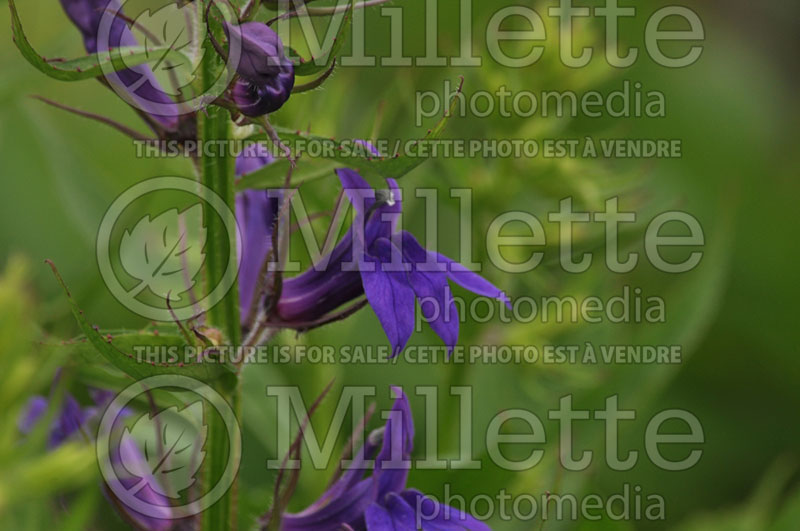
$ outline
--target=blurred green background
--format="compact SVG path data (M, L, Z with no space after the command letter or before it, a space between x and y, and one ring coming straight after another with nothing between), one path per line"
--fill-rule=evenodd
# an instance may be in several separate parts
M506 489L510 495L560 493L614 495L627 483L664 497L667 517L662 521L490 521L495 529L797 529L800 524L800 423L800 358L796 340L798 239L794 233L797 196L797 5L792 3L694 2L706 30L703 56L694 66L676 71L656 66L642 50L635 67L616 71L603 62L603 19L581 18L575 42L596 44L592 66L574 71L560 65L552 36L541 62L522 70L502 68L488 58L484 37L487 20L505 1L474 4L475 53L485 56L482 68L340 68L322 90L295 97L273 117L276 124L329 136L362 138L370 136L380 105L386 105L378 136L386 139L415 138L425 133L414 126L415 90L436 90L463 74L467 96L479 90L617 90L625 79L665 93L666 118L550 118L456 117L448 123L447 138L678 138L684 145L680 159L436 159L404 176L406 229L424 235L424 201L411 199L414 187L439 187L441 251L457 257L458 201L449 197L450 187L473 188L475 256L489 279L513 296L614 296L627 284L666 301L665 324L468 323L462 326L460 344L681 344L685 359L680 365L553 365L441 364L253 366L245 374L243 486L239 495L243 526L268 507L273 476L264 463L276 457L275 404L264 392L267 384L299 384L308 403L335 377L334 396L345 385L378 385L378 406L389 406L388 385L439 385L441 450L451 454L457 446L457 403L445 386L471 385L474 397L473 441L476 455L485 457L485 430L491 418L504 409L527 408L546 422L548 441L543 462L528 472L505 472L484 459L481 471L413 471L408 484L441 498L445 482L452 492L469 498ZM54 260L86 313L105 328L139 328L146 323L113 300L100 278L94 254L96 230L108 205L130 185L156 175L189 175L192 167L185 160L136 160L132 141L102 126L58 111L28 97L35 93L142 128L135 114L96 82L60 83L40 75L22 59L11 42L9 15L4 5L0 18L5 46L0 49L0 146L3 192L0 196L0 263L6 271L0 283L0 419L0 520L6 529L125 528L101 497L91 451L79 445L48 457L19 443L15 420L29 394L46 394L58 363L34 346L43 334L65 338L78 334L65 300L43 260ZM548 260L530 274L510 275L490 267L483 238L491 219L506 210L527 210L543 221L563 197L574 196L575 210L600 212L607 198L619 195L621 210L635 211L642 223L623 240L625 250L642 252L643 226L658 212L676 209L690 212L702 223L706 240L703 262L689 274L669 275L653 270L641 255L640 266L626 276L608 272L603 265L601 225L576 232L576 250L594 250L594 265L583 275L566 274L557 265L556 237L549 237ZM604 437L600 422L578 423L576 446L595 450L595 466L577 474L560 470L557 425L545 419L566 393L574 396L575 408L601 410L607 396L619 395L620 408L636 410L638 420L622 425L620 448L640 451L640 462L628 473L613 472L603 463ZM660 410L684 408L699 417L706 437L701 461L687 472L665 472L645 460L643 436L647 420ZM29 38L44 55L81 56L80 40L54 0L38 0L18 6ZM368 311L298 338L287 332L276 339L284 343L384 345L386 340L373 313ZM424 56L424 2L394 2L405 6L405 52ZM452 0L439 6L439 44L442 55L459 54L458 5ZM299 510L321 494L330 472L305 469L292 508ZM368 52L387 56L389 21L372 8L367 13ZM621 42L640 47L646 18L664 2L637 2L637 17L622 25ZM305 191L311 203L327 210L338 189L333 177ZM424 438L424 402L412 394L420 449ZM329 399L313 419L323 434L336 402ZM412 346L440 344L428 328L412 337ZM531 3L543 17L549 3Z

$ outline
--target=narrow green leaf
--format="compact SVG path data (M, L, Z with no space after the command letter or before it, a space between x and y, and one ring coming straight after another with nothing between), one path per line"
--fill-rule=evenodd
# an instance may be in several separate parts
M85 357L90 361L96 358L97 353L118 369L131 377L139 379L159 375L181 375L195 378L208 383L233 374L233 370L230 366L209 360L197 360L195 356L188 357L184 354L193 354L183 337L179 335L156 333L125 333L117 335L101 333L97 327L91 325L74 299L55 266L48 261L58 282L64 290L69 302L71 310L84 336L76 341L64 342L61 346ZM147 355L157 352L167 354L174 351L178 359L173 361L168 358L150 362ZM46 347L53 348L56 346L51 344Z
M71 355L80 357L85 363L96 363L104 359L126 374L135 378L167 374L178 374L208 382L212 381L232 371L228 367L207 359L206 363L193 362L194 348L188 348L185 339L180 335L155 334L151 333L114 333L98 329L94 332L100 337L104 346L102 350L97 347L95 342L87 335L59 343L48 343L43 346L48 351L65 351Z
M256 171L241 178L236 184L236 189L239 191L249 189L279 188L283 186L286 176L291 164L287 159L280 159ZM292 181L293 186L298 186L302 184L314 181L327 176L334 176L335 165L326 164L325 166L301 171L297 169L294 171Z
M327 58L324 64L317 60L320 58L313 58L310 60L305 60L295 51L290 49L291 55L300 57L300 63L295 65L294 69L297 76L309 76L318 74L326 70L330 67L342 50L351 33L350 29L352 22L354 8L352 3L350 9L344 16L344 19L329 51L322 56Z
M95 78L104 75L104 70L112 69L118 71L134 67L145 63L172 59L177 64L191 64L186 56L168 46L147 48L143 47L125 47L70 60L47 60L35 51L27 39L17 12L14 0L9 0L12 19L13 40L23 56L32 66L52 78L64 81L77 81Z

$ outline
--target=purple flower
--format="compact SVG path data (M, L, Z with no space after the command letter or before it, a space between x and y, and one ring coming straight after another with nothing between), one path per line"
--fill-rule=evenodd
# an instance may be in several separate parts
M271 113L279 109L289 98L295 82L294 68L292 62L285 56L282 42L277 34L265 24L258 22L249 22L238 26L226 25L225 29L230 41L241 43L241 55L236 72L242 77L235 82L231 92L233 100L237 107L244 115L253 117Z
M407 397L396 387L395 392L399 394L389 414L389 419L384 427L371 433L350 466L336 482L311 506L299 513L282 515L282 531L331 531L351 528L355 530L380 531L415 530L433 531L450 530L485 531L490 529L487 525L469 515L444 505L416 490L406 488L414 435L413 420ZM374 458L374 471L366 478L367 467L365 461Z
M236 160L235 167L235 175L239 178L259 170L265 166L273 162L274 158L267 148L263 143L258 142L246 146L239 155Z
M104 52L119 47L130 47L139 44L123 19L114 15L122 12L119 0L61 0L62 7L70 19L81 32L86 50L90 53ZM122 85L139 108L148 111L152 117L167 130L174 131L178 126L177 117L180 113L178 107L160 86L151 69L144 64L117 72L113 82ZM103 17L114 17L109 26L108 42L98 42L98 35ZM155 112L149 112L150 108Z
M275 83L264 85L257 85L243 79L235 81L231 92L233 101L239 111L246 116L257 117L277 111L289 98L294 82L294 77L289 78L276 78Z
M225 24L224 28L227 36L236 43L240 44L241 54L237 69L237 73L244 78L258 85L265 85L273 83L278 76L293 76L293 66L284 53L283 45L277 33L265 24L258 22L248 22L237 26Z
M356 211L355 223L331 253L318 264L296 277L284 280L277 313L283 323L313 322L322 319L334 309L364 294L377 316L396 354L404 348L413 331L416 303L419 299L423 317L451 351L457 342L459 329L459 317L448 286L451 281L477 294L498 299L508 304L508 300L502 291L479 275L468 270L460 264L438 253L424 249L411 233L397 230L397 221L402 209L400 191L394 179L387 179L390 190L375 193L361 176L351 169L339 169L337 173L348 196Z
M65 394L61 409L51 423L48 441L48 448L52 449L58 447L83 429L88 421L95 413L95 408L82 408L72 395ZM29 434L44 416L48 407L48 400L42 396L36 396L30 399L18 423L19 430L24 434Z
M125 517L138 528L150 531L165 531L173 528L174 522L171 518L172 514L169 502L166 497L153 490L150 485L155 483L150 466L137 445L130 439L123 439L112 448L110 459L115 471L115 479L104 488L104 492ZM160 518L142 514L125 505L115 494L115 490L129 492L133 492L136 498L147 504L153 513L159 513Z
M120 6L118 0L61 0L62 7L70 19L81 32L85 47L89 53L96 53L98 48L97 43L97 35L101 19L108 10L118 10ZM121 20L112 21L110 36L114 36L118 46L126 46L129 41L128 36L124 30L125 22Z
M240 245L242 250L239 274L240 310L242 322L246 320L258 282L259 275L272 245L272 231L277 219L280 202L280 196L275 192L251 189L240 192L236 197L236 212L242 238ZM236 176L240 177L254 172L271 163L274 159L265 146L259 142L246 147L236 160Z
M53 449L82 433L85 438L92 438L88 426L105 408L113 397L113 392L91 389L90 394L95 402L94 406L82 407L72 395L65 394L60 411L51 423L48 441L48 449ZM122 516L134 524L137 528L149 531L165 531L172 528L171 511L168 500L154 491L147 485L136 493L137 497L160 513L160 518L143 515L131 509L118 500L109 486L104 484L103 490ZM117 479L123 489L128 490L144 478L152 479L148 463L137 446L128 439L111 449L111 462L118 474ZM18 422L19 431L26 435L31 432L47 411L49 400L42 396L35 396L29 401ZM123 409L120 415L125 417L129 412ZM138 477L133 477L130 472L135 472Z

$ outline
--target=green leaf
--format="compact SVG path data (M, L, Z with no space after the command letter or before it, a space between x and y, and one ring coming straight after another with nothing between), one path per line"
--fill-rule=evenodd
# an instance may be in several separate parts
M46 351L65 351L74 357L79 357L83 362L96 365L105 360L126 374L135 378L164 374L178 374L206 381L212 381L230 371L226 369L218 372L217 369L224 367L211 361L204 363L185 363L183 356L185 352L191 353L183 336L176 334L167 334L143 332L118 332L96 329L89 325L105 345L102 351L97 347L95 342L87 335L59 343L46 343L44 347ZM181 359L174 361L167 355L172 352ZM82 331L84 326L79 322Z
M149 48L143 47L125 47L70 60L47 60L35 51L27 39L17 12L14 0L9 0L9 6L11 11L13 40L25 59L38 70L52 78L63 81L77 81L99 77L104 75L104 70L112 69L116 72L151 62L164 61L173 61L178 64L192 64L185 55L175 50L170 46L165 46Z
M152 332L144 333L103 334L97 327L91 325L74 299L55 266L48 262L67 297L73 314L84 336L78 340L63 343L63 348L69 348L91 361L99 355L119 370L136 379L159 375L181 375L191 377L208 383L224 378L228 379L235 374L231 366L211 360L199 361L196 355L188 356L184 354L194 354L197 350L191 351L185 339L179 335L164 334ZM148 354L154 357L154 352L158 354L158 361L148 361ZM175 361L168 355L160 356L161 352L177 354Z
M431 157L432 149L427 149L421 154L410 155L398 153L393 155L376 157L360 146L357 150L353 140L339 141L335 139L312 135L280 127L275 127L282 141L296 153L312 158L320 158L335 161L341 167L351 168L367 175L398 179L413 170ZM273 184L278 167L255 172L240 184L240 188L262 187L264 183ZM441 137L459 99L454 98L450 108L435 126L423 138L413 142L413 145L437 140ZM297 150L310 143L320 143L323 147L312 152ZM268 137L262 133L249 138L249 140L266 141ZM406 143L399 140L395 146L402 150Z
M250 174L244 176L235 184L238 191L249 189L279 188L283 186L286 176L291 164L287 159L280 159ZM314 181L324 177L334 175L335 165L326 164L325 166L309 169L305 171L295 170L292 180L293 186L298 186L302 184Z
M309 76L318 74L328 69L336 59L343 48L348 36L351 34L350 29L352 22L354 7L354 3L350 6L350 10L346 13L330 49L323 57L327 58L325 62L321 63L320 58L311 58L311 60L306 60L299 55L296 51L290 49L291 55L299 57L299 63L294 66L295 75L300 76Z

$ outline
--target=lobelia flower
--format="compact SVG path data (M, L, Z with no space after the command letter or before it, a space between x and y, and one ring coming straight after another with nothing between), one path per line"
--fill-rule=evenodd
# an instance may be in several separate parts
M137 46L137 40L124 20L113 15L122 11L118 0L60 0L63 8L69 18L82 34L85 48L90 53L104 52L115 48ZM161 88L152 70L146 65L139 65L116 73L116 82L122 85L140 109L170 109L167 113L148 112L148 114L164 128L171 131L177 130L179 124L178 115L180 114L178 106ZM98 43L98 35L102 18L115 16L110 23L108 42Z
M394 179L387 179L390 189L376 194L359 174L349 169L338 169L337 174L356 212L354 224L329 255L300 275L285 280L277 307L278 324L302 329L305 323L317 322L345 303L364 295L376 314L392 346L394 356L403 350L413 331L416 303L419 298L422 315L451 352L458 339L459 327L458 311L450 293L449 280L479 295L495 298L509 305L504 293L484 278L445 256L425 249L411 233L397 230L397 221L402 209L400 191Z
M176 522L170 519L172 514L168 501L164 496L153 490L151 486L156 481L151 471L150 466L137 445L130 439L122 439L112 450L110 457L111 463L116 473L115 478L111 480L114 484L104 485L104 491L124 517L139 527L151 531L165 531L175 528ZM116 488L128 492L138 487L145 479L145 485L135 492L135 497L147 504L150 508L163 514L163 518L157 518L147 515L143 515L126 506L123 501L118 499L114 493Z
M417 490L406 488L414 435L414 424L407 397L398 388L393 388L398 395L384 427L371 433L353 460L352 464L332 486L315 502L300 513L282 515L281 531L333 531L344 529L375 531L441 531L445 530L486 531L490 529L487 525L471 516L434 500ZM373 473L366 478L367 466L366 461L374 459Z
M121 516L140 529L151 531L166 531L174 527L168 500L153 490L150 486L154 480L150 475L148 464L137 445L128 439L111 449L111 461L118 473L117 480L123 489L130 489L147 476L148 483L136 493L137 498L149 505L160 514L160 518L140 514L126 506L116 498L112 489L107 485L103 485L104 494L111 500ZM92 439L89 426L105 408L113 396L112 392L100 390L90 390L95 406L82 407L72 395L65 393L60 411L51 423L48 440L48 449L53 449L71 440L79 438L81 433L84 439ZM20 433L28 435L43 418L48 408L48 399L42 396L36 396L30 399L18 422ZM129 414L124 409L120 415ZM129 473L136 472L137 478Z
M242 238L240 245L242 250L239 274L240 310L242 324L246 320L256 288L260 271L272 245L272 231L277 219L281 199L276 193L265 190L248 189L238 193L236 197L236 212ZM260 143L255 143L244 148L241 154L237 157L235 171L237 178L254 172L271 163L274 159L266 147Z
M273 162L274 158L266 146L262 142L257 142L246 146L238 156L235 163L235 176L239 178L257 171Z
M50 427L48 442L48 449L56 448L80 432L95 412L94 408L82 408L72 395L65 394L60 412L53 420ZM48 407L48 400L42 396L34 396L29 401L18 423L18 429L24 434L29 434L44 416Z
M241 42L241 55L237 69L240 79L236 80L231 91L231 98L242 114L252 117L261 116L278 110L290 97L295 82L294 65L285 55L282 42L277 34L265 24L258 22L248 22L237 26L225 24L225 30L229 40Z

